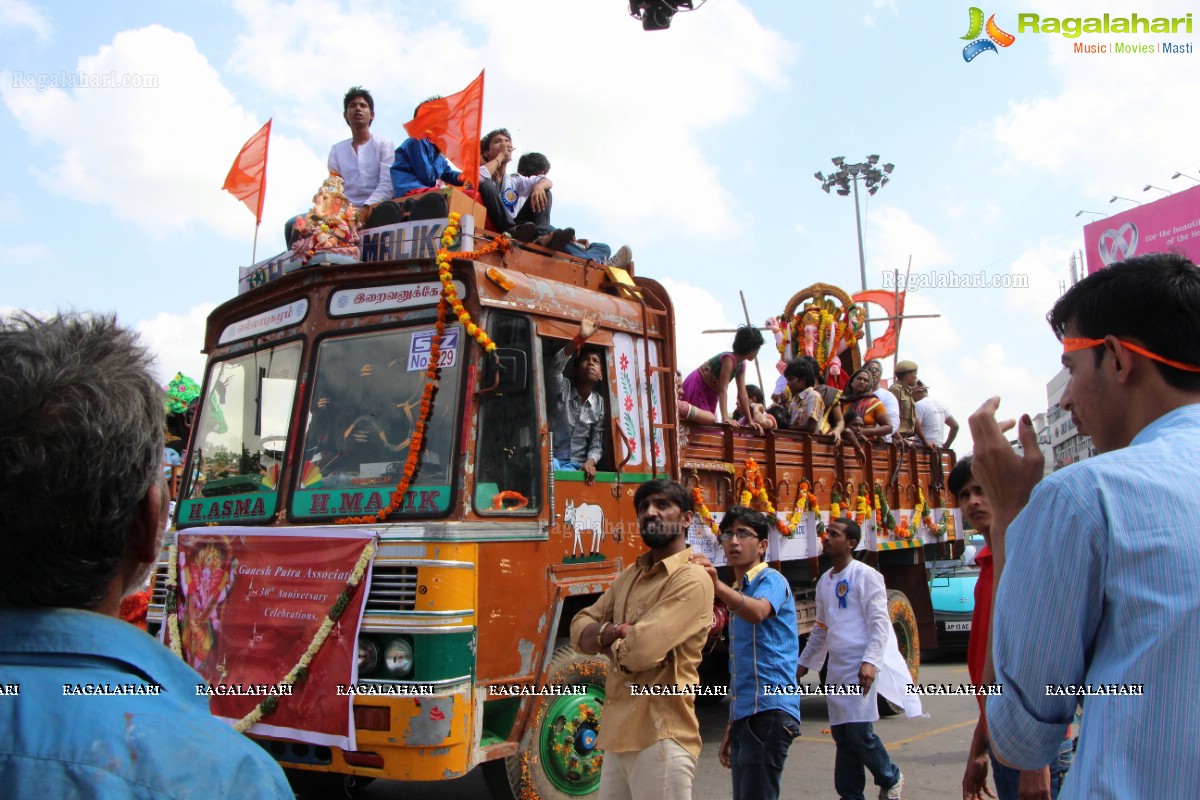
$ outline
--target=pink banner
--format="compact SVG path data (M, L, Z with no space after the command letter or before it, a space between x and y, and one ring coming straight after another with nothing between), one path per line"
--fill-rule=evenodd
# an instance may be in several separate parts
M1159 252L1182 253L1194 262L1200 263L1200 184L1157 200L1091 223L1084 227L1087 269L1089 274L1118 261L1137 255Z
M374 534L341 530L278 533L242 528L227 528L215 535L210 527L177 533L180 637L184 658L209 684L197 686L197 694L208 695L212 713L234 724L270 696L278 705L248 732L353 750L355 746L350 697L337 693L336 686L357 683L356 639L369 584L369 566L342 614L308 667L306 679L288 687L279 684L301 659L341 593Z

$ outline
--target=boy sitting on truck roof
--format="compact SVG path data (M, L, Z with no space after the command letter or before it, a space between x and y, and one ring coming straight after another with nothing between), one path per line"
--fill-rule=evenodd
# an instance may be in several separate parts
M429 193L429 190L448 185L460 187L469 186L468 181L461 171L443 155L437 146L428 138L417 139L410 137L402 142L395 150L391 173L393 196L397 198L428 193L428 197L420 197L409 205L408 214L410 219L433 219L447 216L449 208L445 198L439 194ZM425 100L414 109L414 118L418 117L423 106L442 97L434 96Z

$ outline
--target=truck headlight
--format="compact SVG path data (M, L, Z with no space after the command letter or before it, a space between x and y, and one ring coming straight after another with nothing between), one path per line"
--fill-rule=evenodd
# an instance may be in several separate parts
M413 670L413 647L410 641L403 639L393 639L387 646L384 652L384 663L388 672L395 678L404 678L410 676Z
M374 671L378 665L379 661L379 650L375 643L371 640L360 637L357 643L357 650L358 670L360 675L364 674L368 674Z

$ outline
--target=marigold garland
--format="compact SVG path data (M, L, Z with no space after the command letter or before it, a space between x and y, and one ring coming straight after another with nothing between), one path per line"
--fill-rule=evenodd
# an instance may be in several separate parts
M842 507L841 509L842 497L841 495L835 488L831 494L830 516L832 520L840 518L842 515Z
M700 486L698 474L697 470L692 472L696 478L696 483L692 489L692 494L693 504L702 521L711 531L714 535L719 536L719 527L712 516L704 501L703 491Z
M741 505L751 507L769 514L773 519L777 529L783 536L791 538L794 532L783 520L779 518L766 490L763 480L756 463L753 458L747 458L744 465L744 488L740 497Z
M170 635L169 647L174 654L182 660L184 659L180 644L179 625L177 610L177 592L178 588L177 569L177 560L178 550L177 541L173 538L168 553L169 560L166 587L167 592L165 602L167 617L168 631Z
M856 506L855 519L860 526L873 515L869 489L864 482L859 488L859 492Z
M861 305L852 302L842 307L832 298L826 296L823 300L814 299L791 318L781 317L780 321L785 340L780 345L781 355L790 340L792 353L810 355L817 359L821 372L824 373L844 349L854 347L861 337L866 313Z
M450 263L453 257L470 260L498 250L506 253L511 247L511 240L507 237L498 237L476 250L454 254L449 250L458 235L461 213L455 212L450 215L440 241L441 246L437 253L436 258L440 280L443 286L443 297L449 302L456 317L466 328L468 334L477 341L487 353L495 352L496 344L483 329L474 323L470 315L458 297L454 286Z
M813 511L816 521L816 529L818 536L823 537L825 532L825 525L821 513L818 499L810 489L810 482L805 478L799 482L796 504L788 521L789 528L794 530L801 520L804 511Z
M438 304L436 330L426 370L426 384L424 388L418 416L400 481L391 496L389 504L373 515L335 519L336 524L369 524L385 521L401 507L418 468L427 425L432 408L433 397L438 386L441 338L444 333L447 304L473 338L489 353L495 352L496 344L483 330L474 323L457 295L450 266L452 255L449 248L458 236L461 213L455 212L450 215L440 241L441 246L436 257L442 289L442 296ZM458 258L474 259L495 251L507 252L512 246L508 237L498 237L482 247L472 251L456 253Z
M437 318L426 371L426 383L424 387L418 416L409 445L409 451L402 472L401 478L386 507L371 515L336 519L334 524L369 524L386 521L389 516L400 508L405 499L410 485L418 469L427 423L432 410L433 397L438 387L438 381L441 339L444 333L445 323L446 300L444 295L437 306Z
M939 537L943 532L938 531L938 526L933 523L932 519L931 510L926 502L921 488L917 486L917 504L913 516L915 520L919 520L920 526L926 528L932 536Z

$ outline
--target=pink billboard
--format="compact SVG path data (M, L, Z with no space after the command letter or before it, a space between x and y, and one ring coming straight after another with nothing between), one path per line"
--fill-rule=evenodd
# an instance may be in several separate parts
M1175 252L1183 254L1196 263L1200 263L1200 184L1089 224L1084 227L1087 268L1089 273L1129 257L1156 252Z

